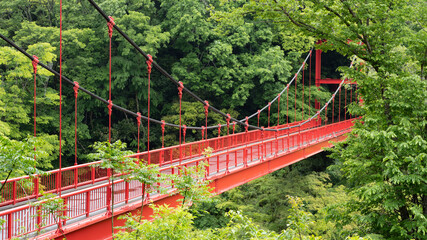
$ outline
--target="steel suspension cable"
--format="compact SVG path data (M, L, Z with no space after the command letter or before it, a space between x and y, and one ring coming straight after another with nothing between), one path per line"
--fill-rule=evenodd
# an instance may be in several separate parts
M37 87L36 84L37 66L39 61L37 56L35 55L33 55L34 60L32 62L34 78L34 138L36 138L37 127L36 124L36 115L37 117L36 110L36 91ZM36 167L36 142L34 142L34 167Z
M349 104L353 103L353 86L349 86L351 87L350 90L350 103ZM352 118L351 113L350 114L350 118Z
M312 51L310 51L310 56L309 71L309 117L311 114L311 73L312 57L311 55Z
M78 95L79 83L75 81L74 84L76 85L73 88L74 92L75 102L75 110L74 108L75 115L74 113L75 121L74 131L75 135L75 157L74 155L75 159L74 165L77 165L77 101Z
M115 25L114 20L111 16L108 16L109 20L107 23L108 27L109 41L109 101L108 99L109 105L108 104L109 114L109 143L111 143L111 125L112 107L112 92L111 88L112 82L111 84L112 68L112 59L111 55L112 49L112 42L113 26Z
M153 60L151 55L147 54L148 58L146 62L147 66L148 76L148 88L147 110L148 110L147 117L147 149L148 161L147 159L148 164L151 164L150 144L150 91L151 85L150 87L151 77L151 73Z
M139 46L116 25L114 25L114 27L118 32L121 35L141 54L147 59L148 59L148 54L147 54L139 48ZM176 86L179 86L179 84L177 80L176 80L159 65L155 62L153 62L153 66L163 75L173 82ZM108 21L109 21L109 19L105 12L92 0L88 0L93 7ZM198 96L186 88L182 90L188 93L188 94L201 103L206 106L206 101L203 100ZM210 105L207 107L226 118L226 114L221 111ZM243 126L245 126L245 123L240 120L234 118L230 118L234 121L238 123ZM258 126L249 125L250 128L261 130ZM249 117L247 118L251 118L257 114L256 112ZM266 106L260 110L263 111L267 106ZM215 128L215 126L211 126L208 128ZM281 93L282 93L286 90L284 89L283 89ZM277 98L277 97L272 101L273 103ZM309 57L307 56L306 60ZM301 65L300 70L302 67Z
M162 120L161 128L162 132L162 148L164 148L164 140L165 126L165 122L166 121ZM160 160L160 166L162 165L163 159L162 157Z
M29 59L34 60L34 58L21 48L17 46L14 42L10 40L0 33L0 37L13 47L28 57ZM80 86L79 89L85 93L96 99L108 104L108 101ZM111 104L113 108L131 115L136 116L138 115L131 111L117 105ZM39 65L56 75L59 76L58 72L52 69L45 64L39 62ZM316 117L320 114L320 112L324 110L325 106L314 115L304 122L300 124L303 125L310 121ZM296 127L295 126L291 127L287 127L279 129L265 129L265 131L274 131L290 129ZM61 75L60 79L61 78L73 86L74 84L71 80L66 77ZM177 124L166 123L165 125L177 128L179 128ZM197 130L201 130L201 127L186 127L189 129ZM149 120L158 124L162 124L162 122L154 119ZM236 123L242 124L240 122L236 122L234 118L230 118L233 120L233 129ZM217 126L208 126L209 129L216 127ZM143 119L147 120L148 117L142 116ZM289 90L286 88L281 91L283 92ZM268 107L267 104L261 111ZM312 55L308 55L306 59L307 59ZM205 126L203 130L208 130ZM258 129L257 127L251 126L253 128ZM342 85L341 83L339 88L340 90ZM293 78L288 85L294 80ZM276 97L274 100L278 99ZM350 67L352 67L352 63Z
M341 87L339 90L339 116L338 120L340 123L341 119Z
M346 107L344 108L347 109L347 89L344 87L345 95L345 105L344 106ZM345 117L345 121L347 118L347 110L346 110L345 110L345 115L344 113Z
M59 43L59 172L57 180L57 189L59 189L59 198L61 198L62 192L62 0L60 0L60 4L59 8L60 14L60 22ZM56 231L63 233L62 226L62 220L59 220L58 225L58 230ZM60 213L63 215L65 212Z
M304 125L320 115L327 108L330 103L334 98L339 90L341 89L344 84L346 80L347 79L343 79L340 83L338 87L331 97L325 104L322 108L318 110L316 114L310 117L310 118L303 122L297 125L282 128L278 129L270 130L271 131L278 131L287 130L298 127ZM353 59L350 65L350 68L352 68L355 60Z
M334 123L334 108L335 96L332 101L332 123Z
M206 137L206 144L207 142L207 137L208 139L207 135L208 135L207 131L208 127L207 128L207 123L209 108L209 102L207 101L205 101L205 107L204 105L205 113L205 121Z
M286 119L287 117L287 124L289 124L289 85L288 83L287 90L287 105L286 103L287 109L287 114L285 115L287 115Z
M280 97L282 96L278 95L278 114L277 123L277 127L278 127L280 123L279 124L280 116Z
M60 0L60 31L59 52L59 69L59 99L59 180L58 178L59 184L59 197L61 197L62 189L61 191L62 179L62 0Z
M302 119L304 119L304 76L305 78L304 73L305 62L303 63L302 78Z
M268 105L268 129L270 126L270 114L271 106L271 102L269 102Z
M328 121L327 112L328 108L326 104L325 114L325 118L324 123L326 126Z
M137 151L139 154L140 150L140 130L141 120L141 116L140 112L137 112L137 136L138 134L137 139Z
M181 121L182 115L182 91L184 87L182 83L183 82L179 82L178 90L179 100L179 134L179 143L180 149L179 147L180 164L182 160L182 152L181 137L181 133L182 119Z
M78 88L83 92L96 99L108 105L109 109L113 108L135 117L138 117L137 113L129 110L113 103L103 98L88 90L81 86ZM26 56L31 60L35 59L24 50L18 46L12 41L0 33L0 37L4 40L10 45L22 53ZM60 76L58 72L54 70L45 64L39 62L39 65L52 73L68 83L74 86L73 81L62 75ZM161 120L151 119L149 121L160 125L162 124ZM164 123L168 126L176 128L179 128L179 125L174 124L170 123ZM201 127L188 126L187 129L197 130L201 130ZM239 121L234 118L230 119L244 126L243 119ZM257 126L249 125L250 128L261 130ZM216 128L216 125L212 125L207 127L207 129L212 129ZM257 112L248 117L249 119L257 115ZM149 120L146 116L142 115L141 118L145 120ZM261 112L269 106L267 105L260 110ZM270 104L276 100L277 100L277 95ZM282 93L288 89L284 88L281 92ZM288 85L290 85L294 79L292 79ZM310 55L307 55L306 60L307 60ZM117 26L115 25L112 27L117 28ZM223 123L222 126L226 126ZM186 91L188 89L183 89ZM210 107L211 109L214 107ZM268 129L265 130L269 131ZM302 65L300 68L301 69Z
M297 99L297 88L298 74L296 74L295 79L295 100L294 98L295 104L295 118L294 122L298 121L297 120L297 116L296 111L297 107L296 109Z

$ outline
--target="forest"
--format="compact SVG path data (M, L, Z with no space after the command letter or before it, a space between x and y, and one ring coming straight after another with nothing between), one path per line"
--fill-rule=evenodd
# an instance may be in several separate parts
M347 84L346 88L354 92L347 111L335 105L335 114L361 116L345 141L322 153L217 196L198 202L195 196L193 206L174 210L164 207L155 208L160 217L151 222L142 222L128 217L126 227L134 230L117 234L116 239L276 239L426 239L427 229L427 82L425 70L427 62L427 3L422 0L312 0L287 1L266 0L100 0L96 2L132 40L158 64L186 87L218 109L242 120L267 104L292 78L309 52L315 49L323 49L322 77L352 79L358 86ZM52 73L40 67L37 71L37 84L33 85L33 67L29 59L4 41L0 41L0 178L6 179L59 168L59 80ZM105 99L109 99L109 36L107 23L87 0L72 0L62 2L62 74L86 89ZM14 0L0 2L0 33L54 70L59 71L59 0ZM61 147L62 167L89 162L102 155L94 153L102 147L99 143L109 141L108 106L81 92L78 96L78 107L75 113L75 97L72 85L62 83ZM147 117L148 79L146 60L118 32L113 32L111 44L111 91L114 104ZM286 102L272 105L271 116L282 124L289 119L302 120L314 114L314 98L325 104L331 96L335 87L314 86L314 61L309 60L304 70L308 80L297 86L298 94L287 102L295 111L286 111ZM150 118L180 124L178 88L156 69L151 72L150 97ZM122 141L132 153L147 150L147 122L142 121L139 137L137 119L121 111L113 110L111 124L111 142ZM182 124L202 127L205 123L204 106L184 92L182 96ZM162 148L162 129L160 125L150 124L150 149ZM179 144L179 129L166 127L163 146ZM225 124L225 119L217 113L209 112L207 125ZM201 140L200 131L189 130L186 137L187 142ZM37 102L37 137L33 138L34 100L35 93ZM266 114L260 114L260 126L267 126L270 122ZM303 94L311 92L311 100L302 101ZM37 146L37 160L33 159L33 145ZM358 68L350 68L351 59L357 63ZM208 131L209 136L215 136L217 131ZM326 118L334 119L330 110ZM249 124L258 125L254 117ZM295 86L290 85L289 92L295 91ZM358 96L364 100L359 105Z

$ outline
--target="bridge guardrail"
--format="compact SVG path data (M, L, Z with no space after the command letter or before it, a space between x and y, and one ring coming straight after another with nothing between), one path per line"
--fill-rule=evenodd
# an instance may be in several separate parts
M107 170L92 166L100 162L96 162L83 164L63 168L61 174L61 185L59 179L59 169L48 171L45 175L35 176L26 176L10 179L7 182L2 193L0 206L14 204L41 196L39 187L43 186L43 191L47 193L59 193L59 185L63 191L78 187L103 181L108 179ZM150 151L151 159L151 163L162 165L167 164L171 164L191 158L201 156L204 148L211 147L216 151L224 150L228 146L240 146L243 144L259 141L261 138L261 130L252 130L247 133L243 132L199 141L186 143L181 145L183 154L180 159L180 146L178 145L152 150ZM300 129L309 129L318 125L317 120L313 120ZM148 152L138 153L130 156L141 159L147 159ZM272 127L271 128L279 128L297 125L303 121ZM32 178L32 186L20 184L20 181ZM299 129L294 128L279 131L279 135L289 132L291 133ZM271 131L265 131L264 138L269 138L275 134Z
M221 174L227 174L228 171L242 168L257 161L264 161L269 158L273 158L312 144L321 141L325 141L338 135L348 132L353 124L351 120L353 119L320 127L284 134L264 141L264 138L259 142L234 147L228 150L214 153L209 157L199 157L193 160L168 165L160 167L161 172L172 174L178 173L178 168L182 166L190 166L198 164L202 161L208 161L209 165L206 170L206 175L208 179L213 179ZM50 226L55 225L54 217L50 215L45 218L41 218L39 211L44 211L41 206L24 205L19 207L0 212L0 219L3 219L5 223L1 230L0 239L7 239L22 236L29 233L41 230ZM106 201L106 195L111 193L111 184L104 183L99 185L65 194L61 196L66 204L66 215L71 219L83 216L88 216L92 213L109 207L112 204ZM136 181L126 182L122 180L115 180L114 185L115 190L114 197L114 204L123 202L127 203L132 200L142 196L142 184ZM168 195L153 195L150 197L158 199Z

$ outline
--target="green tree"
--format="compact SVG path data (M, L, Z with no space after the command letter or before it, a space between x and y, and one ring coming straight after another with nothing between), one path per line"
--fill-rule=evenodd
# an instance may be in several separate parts
M381 234L388 239L423 239L427 231L426 218L427 212L426 129L427 108L426 99L426 83L424 74L426 41L426 21L425 14L427 6L424 1L393 0L389 1L337 1L333 0L319 1L312 0L296 1L272 1L249 1L234 9L231 14L251 14L255 17L273 22L284 22L293 26L295 33L328 40L319 47L324 50L335 50L344 55L355 55L365 62L362 72L347 68L342 68L345 77L353 78L358 84L358 93L362 96L364 101L362 105L353 104L349 109L353 114L362 115L361 121L356 124L346 143L340 144L333 151L333 157L339 160L343 174L351 185L353 191L360 199L353 204L353 210L361 214L361 224L367 223L369 227L366 231Z
M297 197L287 196L290 206L288 220L289 220L287 229L283 231L280 237L284 239L293 239L291 240L298 239L300 240L305 239L321 239L320 237L316 237L309 234L309 225L313 223L312 220L313 217L312 214L307 212L302 209L304 205L303 204L302 199Z
M114 203L115 205L114 196L114 180L119 177L116 176L122 177L124 173L125 174L129 173L132 169L134 159L126 157L132 153L131 151L126 151L126 144L118 140L112 144L108 142L97 142L92 146L96 152L96 153L89 154L89 158L95 161L101 161L100 163L93 166L108 170L109 183L111 183L111 200L108 204L111 210L111 221L112 237L114 234ZM117 174L117 176L114 175Z

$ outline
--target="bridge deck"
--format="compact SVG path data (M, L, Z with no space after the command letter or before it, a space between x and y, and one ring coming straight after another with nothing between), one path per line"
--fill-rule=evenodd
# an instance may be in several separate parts
M234 135L235 141L231 141L233 136L216 138L183 145L184 149L191 149L191 146L197 146L197 153L193 155L192 151L184 151L184 157L178 158L167 155L167 151L176 151L176 146L153 151L154 161L161 165L161 172L169 174L177 174L180 166L190 166L198 164L202 161L206 161L210 164L206 169L206 175L208 179L220 178L231 172L246 168L249 165L274 159L308 147L314 143L325 141L348 132L352 124L352 120L349 120L320 127L317 121L303 129L295 128L291 131L283 132L275 136L267 132L253 131L241 134L243 141L237 141L238 135ZM111 185L105 176L100 173L98 178L93 178L84 184L75 184L71 188L66 185L61 197L65 200L67 208L66 214L70 219L64 222L64 226L76 224L80 221L102 214L106 215L108 204L106 195L111 192ZM6 222L1 230L0 239L6 239L19 236L32 237L36 236L39 231L49 232L58 229L53 214L42 217L38 212L36 207L29 205L27 201L21 201L20 206L10 204L2 207L0 218ZM114 184L114 208L141 201L142 193L142 184L136 181L126 182L118 179ZM200 148L214 144L216 151L209 157L204 157L201 153ZM152 193L149 198L156 200L164 198L168 195ZM145 159L147 152L131 156ZM81 170L87 167L78 168L74 166L72 176L76 176L77 169ZM29 200L35 201L35 194L25 196ZM172 161L164 161L165 156ZM172 190L172 186L163 186L168 188ZM91 173L92 177L94 172L92 167ZM19 182L15 180L11 182Z

